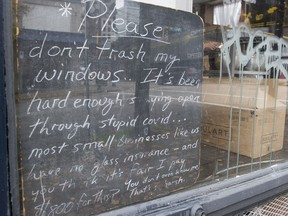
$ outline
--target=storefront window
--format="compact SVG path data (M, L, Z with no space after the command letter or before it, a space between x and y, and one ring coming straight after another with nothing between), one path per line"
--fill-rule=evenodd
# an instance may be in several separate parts
M21 215L95 215L135 204L202 187L287 162L286 112L287 104L287 42L285 36L285 7L275 3L261 3L262 7L257 7L258 1L224 1L220 4L215 1L157 1L157 6L153 5L155 1L98 0L70 1L51 0L47 1L19 0L14 2L15 24L14 50L15 54L15 70L14 75L18 150ZM222 10L230 10L224 16Z

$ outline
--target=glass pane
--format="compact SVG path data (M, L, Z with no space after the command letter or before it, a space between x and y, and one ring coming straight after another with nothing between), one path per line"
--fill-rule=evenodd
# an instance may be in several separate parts
M249 173L287 161L287 132L286 128L287 90L287 50L286 9L275 8L275 1L224 1L217 5L215 1L194 1L192 13L136 2L120 0L48 1L19 0L15 4L15 11L17 34L15 38L16 68L15 74L19 159L21 179L22 215L91 215L154 199ZM157 1L162 6L181 8L179 1ZM186 11L191 11L191 1L187 1ZM228 12L223 16L223 10Z
M206 182L237 176L241 174L248 173L286 161L286 134L287 80L287 42L285 36L281 39L281 34L286 32L284 18L279 18L281 11L275 7L276 2L245 1L223 1L223 3L213 7L199 4L195 8L205 21L204 64L202 92L201 163L201 172ZM232 14L239 15L238 21ZM281 19L284 28L279 24ZM222 10L230 12L224 14ZM285 12L283 4L283 16ZM266 15L265 11L270 11Z

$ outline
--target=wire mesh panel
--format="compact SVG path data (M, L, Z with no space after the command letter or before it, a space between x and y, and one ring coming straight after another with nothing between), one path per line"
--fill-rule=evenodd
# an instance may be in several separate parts
M265 203L247 210L241 212L234 216L243 216L241 215L250 216L283 216L288 215L288 194L284 194L284 195L279 196L270 200Z

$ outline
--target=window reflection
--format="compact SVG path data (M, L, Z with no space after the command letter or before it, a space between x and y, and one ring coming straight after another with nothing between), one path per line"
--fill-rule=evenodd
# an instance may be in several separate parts
M112 209L165 196L172 193L198 187L251 172L286 161L287 156L286 135L286 114L287 42L264 32L270 28L257 31L247 24L237 24L234 28L208 24L205 16L205 31L204 38L202 22L196 15L127 1L51 1L43 3L22 0L18 6L17 69L16 73L17 95L18 144L21 151L22 194L25 212L32 215L45 212L76 215L80 212L86 215L108 211ZM201 5L208 10L212 12L210 6Z
M23 2L30 9L20 18L23 22L19 34L17 47L20 54L18 69L18 129L19 133L18 142L21 152L21 162L23 182L23 206L27 214L59 214L82 215L96 214L124 206L165 196L171 193L193 187L199 178L200 162L200 134L203 39L203 27L200 18L195 15L173 10L126 1L120 9L115 1L105 1L61 2L55 1L51 5L35 5ZM47 10L42 17L40 11L47 6ZM167 13L172 16L167 19ZM46 18L52 16L51 20Z

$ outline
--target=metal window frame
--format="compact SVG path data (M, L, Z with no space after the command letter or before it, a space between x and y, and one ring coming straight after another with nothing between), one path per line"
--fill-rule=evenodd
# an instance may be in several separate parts
M5 98L0 97L1 102L6 109L0 111L0 115L4 117L3 122L0 116L0 128L5 127L4 131L0 130L0 144L3 140L3 147L1 144L0 151L2 156L7 158L6 163L0 164L1 177L6 178L4 171L7 170L7 181L8 186L7 190L7 205L1 205L0 215L13 215L17 216L20 215L19 180L20 181L18 172L19 172L18 162L16 118L15 119L16 114L14 76L14 59L13 36L16 32L13 32L13 23L14 17L13 8L14 0L10 1L1 1L0 9L2 26L0 28L3 38L3 45L0 49L3 54L3 64L0 64L1 75L4 83L0 83L0 94L5 96ZM1 188L2 190L2 183Z
M217 216L231 215L232 213L256 204L288 190L288 163L282 163L268 168L216 183L211 183L210 185L202 186L183 192L176 193L165 197L121 208L116 210L101 214L102 216L139 215L153 215L157 216L166 215L180 215L184 216L191 215L213 215ZM0 41L0 99L0 134L0 170L1 174L0 183L1 187L0 194L0 215L20 215L20 210L21 202L19 194L19 186L17 141L17 135L15 119L15 97L13 77L14 65L12 21L12 1L0 1L1 14L0 29L2 37ZM6 105L8 108L8 113L6 110Z
M218 216L233 215L233 214L269 199L270 198L285 192L288 191L288 163L283 163L264 169L220 182L190 190L147 202L134 205L102 214L99 216L122 216L143 215L160 216L164 215L183 216L198 216L205 215Z
M1 1L0 4L1 11L0 12L0 18L1 16L0 25L0 123L1 121L0 128L0 174L1 172L0 183L1 187L0 194L0 215L6 215L8 211L9 207L8 188L8 160L7 153L6 124L2 124L7 122L6 121L6 117L5 88L5 77L4 44L4 39L3 35L4 31L3 22L3 1Z

